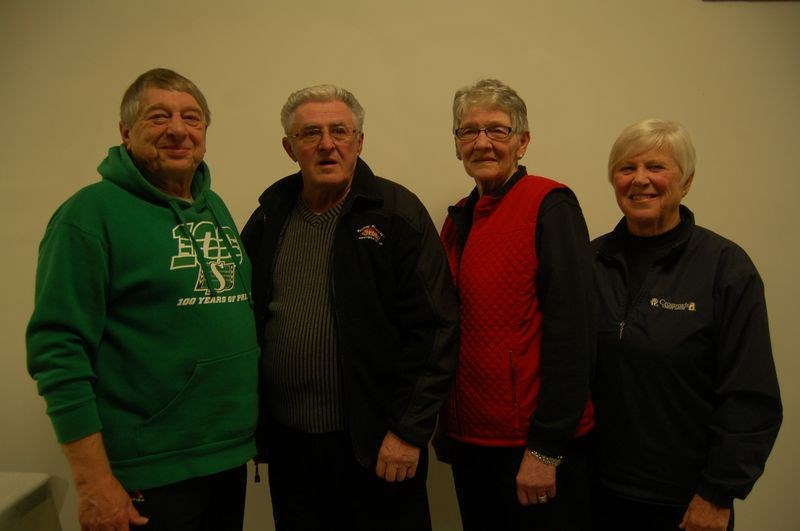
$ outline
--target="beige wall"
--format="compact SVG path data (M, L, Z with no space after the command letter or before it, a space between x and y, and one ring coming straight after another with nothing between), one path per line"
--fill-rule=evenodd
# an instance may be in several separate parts
M279 109L291 89L329 81L353 90L367 110L364 157L377 173L405 184L421 197L440 226L447 205L466 193L471 186L454 154L449 106L455 89L482 76L498 77L516 88L527 102L534 140L523 162L534 172L570 183L581 200L592 236L608 231L620 216L605 178L605 161L610 144L624 125L649 115L682 121L694 137L699 156L695 184L685 203L695 211L698 223L726 235L746 248L762 273L766 286L775 356L783 386L786 420L765 473L747 502L737 504L737 530L800 530L797 507L798 388L791 385L799 366L796 313L800 182L800 2L703 2L699 0L464 0L342 1L218 0L0 0L0 195L1 278L5 287L0 353L0 470L46 471L56 476L55 488L65 530L76 530L74 489L34 385L25 372L23 331L31 311L37 245L51 212L76 189L97 179L95 169L108 147L117 143L116 109L123 90L140 72L155 66L171 67L194 80L204 90L213 110L208 157L217 191L224 197L240 225L254 207L257 195L271 182L295 169L280 147ZM435 529L447 531L460 528L448 469L435 463L429 475ZM273 529L264 484L249 491L247 530Z

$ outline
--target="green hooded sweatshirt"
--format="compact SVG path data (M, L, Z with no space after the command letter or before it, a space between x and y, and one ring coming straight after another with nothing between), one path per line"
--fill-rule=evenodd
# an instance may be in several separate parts
M209 168L202 162L192 179L193 202L163 194L142 176L123 146L113 147L98 169L104 179L77 192L56 211L41 243L36 279L35 308L27 330L28 371L35 379L60 443L69 442L101 431L114 474L127 490L151 488L226 470L243 464L255 454L254 435L257 417L258 347L249 288L251 268L230 214L219 196L210 190Z

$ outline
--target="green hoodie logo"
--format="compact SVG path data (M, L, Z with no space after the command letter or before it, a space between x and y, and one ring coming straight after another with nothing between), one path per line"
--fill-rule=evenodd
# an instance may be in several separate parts
M232 290L235 285L235 274L236 264L242 263L243 255L234 231L229 227L225 226L220 228L210 221L203 221L198 223L189 222L184 225L176 225L172 231L173 237L177 242L177 254L172 257L170 269L198 268L198 275L194 290L208 295L212 292L220 293ZM207 278L201 265L200 260L204 261L210 274L211 278ZM200 252L201 256L197 255L196 249Z

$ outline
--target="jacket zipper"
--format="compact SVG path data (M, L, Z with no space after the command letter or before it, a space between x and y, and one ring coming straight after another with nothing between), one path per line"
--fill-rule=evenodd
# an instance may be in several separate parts
M453 399L455 412L456 430L458 434L459 438L463 438L463 431L460 408L460 404L459 391L460 385L458 377L456 376L452 391L454 395Z
M652 275L653 268L651 267L647 274L646 274L637 294L630 302L626 303L623 319L619 323L619 340L622 340L625 325L627 316L632 308L635 307L638 302L641 298L647 287Z

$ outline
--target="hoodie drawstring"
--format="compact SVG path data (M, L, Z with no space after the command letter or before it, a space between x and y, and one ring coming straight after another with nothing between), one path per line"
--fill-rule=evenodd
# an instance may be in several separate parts
M200 247L190 230L189 230L187 221L180 210L175 201L171 200L168 203L179 220L181 229L184 234L190 241L195 253L196 258L199 263L205 277L206 288L210 291L212 296L216 296L217 292L212 285L211 280L213 278L206 258L201 251ZM217 227L221 230L221 227ZM215 217L215 222L217 222Z
M176 202L170 199L169 204L176 216L180 222L181 230L191 243L206 280L206 286L213 296L217 296L217 292L212 285L211 281L212 277L210 267L206 258L201 251L200 246L189 229L188 223ZM234 251L231 241L210 202L209 201L206 205L211 214L223 244L231 257L234 261L238 255L241 262L244 258L244 251L237 242L238 254ZM234 264L234 273L241 284L244 291L247 295L248 304L253 308L253 302L249 282L242 274L238 265Z

